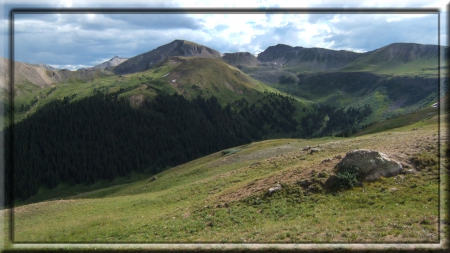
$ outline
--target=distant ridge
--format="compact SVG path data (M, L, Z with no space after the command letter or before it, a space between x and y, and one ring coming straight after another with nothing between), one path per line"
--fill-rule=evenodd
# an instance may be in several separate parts
M364 53L360 53L343 50L333 50L321 48L314 48L292 47L288 45L282 44L271 46L258 55L257 59L263 63L282 64L296 72L316 72L342 70L351 71L370 71L391 70L394 68L398 68L402 65L420 60L417 65L423 64L425 62L437 65L437 60L439 56L439 48L443 52L444 58L448 59L448 47L433 45L428 45L413 43L393 43L378 49Z
M261 62L274 62L294 66L299 70L304 71L317 71L334 70L339 69L347 65L362 55L359 53L342 50L333 50L321 48L313 48L293 47L283 44L277 44L279 45L269 47L264 51L258 55L257 59Z
M122 63L127 60L129 59L127 58L115 56L110 59L109 60L94 66L93 68L96 69L104 69L108 67L114 67Z
M439 53L443 53L444 59L448 59L448 47L433 45L428 45L413 43L393 43L375 50L363 53L361 57L352 62L345 70L360 71L378 71L382 70L387 71L409 64L416 62L416 65L422 65L425 63L431 66L438 66ZM445 61L440 64L445 66Z
M221 54L217 51L208 47L185 40L175 40L168 44L159 47L155 49L145 53L135 56L120 64L114 68L114 74L125 74L139 72L144 71L151 68L166 59L173 56L195 57L206 58L214 58L221 59Z
M41 63L39 64L30 64L35 66L37 67L53 71L56 71L60 69L46 64Z
M426 76L437 75L437 68L446 68L448 56L448 46L426 45L414 43L393 43L372 51L361 53L342 50L333 50L321 48L306 48L298 46L295 47L283 44L268 47L256 57L248 52L226 53L222 54L211 48L186 40L174 40L172 42L145 53L127 59L122 57L114 56L109 60L95 66L74 71L69 71L62 69L58 69L46 64L34 64L15 62L15 84L29 83L42 87L46 87L72 79L83 80L90 80L98 76L116 74L120 75L145 71L159 64L163 61L173 56L220 59L225 62L238 68L253 78L270 85L283 81L297 82L298 78L294 75L319 73L331 71L350 72L369 72L378 74L399 75L419 75ZM0 62L0 72L4 74L0 80L0 87L8 88L9 60L2 58ZM441 75L447 76L446 72L442 71ZM439 63L439 56L444 56Z
M257 58L252 54L248 52L238 52L236 53L225 53L222 57L223 60L227 63L231 65L237 66L239 65L256 66L259 62Z

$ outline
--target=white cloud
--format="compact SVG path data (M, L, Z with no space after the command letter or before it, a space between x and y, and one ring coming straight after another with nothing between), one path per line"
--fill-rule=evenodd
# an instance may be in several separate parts
M59 6L60 7L72 7L72 0L61 0Z

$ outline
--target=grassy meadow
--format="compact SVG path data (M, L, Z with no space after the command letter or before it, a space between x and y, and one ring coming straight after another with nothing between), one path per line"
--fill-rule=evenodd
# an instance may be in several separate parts
M445 115L429 117L411 125L362 136L345 138L327 137L316 139L282 139L261 141L218 152L167 170L157 175L158 180L151 180L151 175L142 180L120 183L110 187L80 191L69 196L56 199L47 192L41 192L41 198L54 199L31 204L22 203L13 209L13 225L14 243L438 243L442 237L441 232L446 232L440 224L444 218L443 188L445 160L437 157L444 157L446 134ZM402 163L407 171L414 168L415 173L406 173L364 184L346 191L328 192L321 185L332 174L334 166L349 150L366 149L377 150ZM282 185L283 189L271 195L267 194L268 189L278 182ZM309 146L320 149L318 153L311 154L303 148ZM305 188L300 185L304 179L313 182L311 187Z

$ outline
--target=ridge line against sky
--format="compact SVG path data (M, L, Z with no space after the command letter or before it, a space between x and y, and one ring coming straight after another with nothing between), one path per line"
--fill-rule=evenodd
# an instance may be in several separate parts
M44 63L58 68L75 69L97 65L110 59L114 56L131 57L147 52L176 39L183 39L207 46L222 53L239 52L249 52L256 55L268 47L278 44L284 44L309 48L313 47L360 52L371 51L392 43L400 42L447 45L447 1L404 0L394 1L293 1L289 0L267 1L244 1L230 0L225 2L199 1L155 1L133 0L124 1L84 0L73 1L67 0L41 0L37 1L25 0L3 0L0 26L3 45L0 56L8 58L9 54L8 46L9 10L16 8L89 8L95 9L116 8L247 8L322 8L343 9L354 8L370 10L371 8L410 9L436 8L440 10L440 21L437 14L389 12L376 14L316 13L301 14L287 13L272 14L214 13L197 13L159 14L55 13L42 14L36 13L14 14L14 60L31 63Z

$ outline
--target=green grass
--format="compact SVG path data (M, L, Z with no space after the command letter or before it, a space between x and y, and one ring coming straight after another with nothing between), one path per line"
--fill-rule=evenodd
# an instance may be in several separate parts
M106 93L119 92L121 97L129 97L142 94L146 97L153 97L156 93L156 89L170 94L176 92L162 77L166 72L170 72L175 66L163 65L144 72L126 75L112 75L100 76L88 81L71 79L71 80L57 84L51 87L41 88L31 84L18 84L15 88L17 94L14 98L15 113L14 118L15 122L19 121L35 112L44 105L55 100L61 100L67 97L71 100L76 100L91 96L96 92ZM19 110L23 106L27 110Z
M412 77L416 77L438 78L438 58L436 57L415 59L405 63L399 59L389 60L385 59L386 55L382 53L380 54L375 53L367 57L362 58L354 62L349 66L339 71L352 72L361 71L374 73L384 75L403 76ZM445 71L441 71L441 77L446 75Z
M415 156L416 164L429 164L430 158L436 156L437 119L435 117L418 123L420 127L411 139L411 126L389 130L385 132L350 138L327 137L309 140L297 139L280 139L257 142L213 154L167 170L157 175L158 179L152 182L149 178L139 181L86 192L59 200L15 207L14 228L16 242L118 242L122 243L135 242L165 243L178 242L260 243L271 242L283 243L362 242L438 242L439 169L433 161L418 173L387 178L333 194L324 191L316 193L301 187L298 182L308 178L320 185L333 172L331 163L322 163L324 159L339 155L344 156L347 151L360 148L371 148L397 157L404 156L402 162L414 166L408 161ZM283 185L283 189L270 196L266 194L267 189L278 180ZM313 156L302 150L306 146L318 147L321 151Z
M75 186L61 185L52 190L42 188L36 197L25 202L16 203L14 222L15 242L53 243L57 242L114 243L202 242L237 243L325 243L346 243L377 242L381 243L438 242L439 188L440 175L437 160L438 117L436 108L429 107L417 112L375 124L350 138L325 137L314 139L285 139L267 140L225 150L167 170L157 175L157 180L151 181L151 175L134 174L129 178L119 178L111 182L102 181L90 186L79 185ZM18 120L51 100L71 97L75 100L93 94L95 90L102 92L116 92L123 88L121 96L128 97L139 95L150 97L155 95L155 89L190 94L193 98L200 93L194 84L226 101L244 97L249 90L279 92L252 79L238 70L218 64L214 69L202 70L201 63L193 61L198 73L194 75L186 75L192 69L176 64L166 64L142 73L97 78L89 82L76 81L38 90L28 84L19 88L25 92L17 97L16 103L30 104L37 96L37 101L29 111L16 114ZM373 149L383 152L420 172L383 179L344 191L329 193L321 187L327 176L333 174L334 157L355 149ZM388 107L384 90L377 90L356 103L378 103L380 112ZM175 72L180 76L179 81L184 87L171 85L165 75ZM278 180L284 188L270 196L265 193ZM307 190L298 183L306 179L313 181L316 190ZM317 147L322 151L312 155L302 149L307 146ZM314 103L308 100L296 98L299 102L309 105ZM441 123L441 132L445 130L445 125ZM230 87L239 91L231 92ZM322 161L332 159L331 163Z
M355 134L355 136L360 136L380 132L391 129L410 125L414 123L419 122L432 117L438 115L438 108L433 107L429 106L429 107L423 109L416 112L404 115L394 118L379 122L377 122L370 126Z
M279 93L289 95L253 79L238 69L216 59L180 58L175 58L146 71L127 75L110 75L100 76L88 81L80 80L70 80L44 89L29 83L19 84L15 87L16 93L14 100L14 121L17 122L32 114L51 101L67 98L73 101L91 96L96 92L107 93L119 93L120 97L130 98L131 101L135 97L152 98L159 92L164 92L169 94L178 93L192 99L198 96L206 97L215 96L223 106L238 99L245 98L251 103L261 97L263 92ZM308 106L312 103L304 99L294 98L304 106Z
M153 175L149 173L138 173L132 172L129 176L125 177L119 177L111 181L107 180L104 180L88 185L81 184L77 185L70 185L63 183L59 185L54 189L50 189L46 187L41 187L36 195L27 200L17 201L14 203L15 207L44 201L60 199L64 198L78 195L82 196L87 193L91 193L101 189L102 192L99 196L102 194L105 196L109 195L119 188L126 184L128 184L145 179Z

